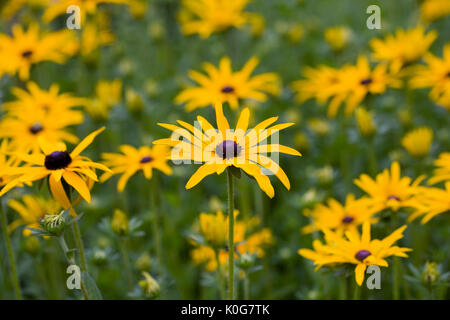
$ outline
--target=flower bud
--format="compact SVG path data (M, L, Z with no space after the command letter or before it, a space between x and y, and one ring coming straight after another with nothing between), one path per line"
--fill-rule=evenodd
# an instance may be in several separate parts
M94 263L95 264L99 266L100 265L104 265L107 260L107 253L103 250L99 249L94 252L92 259Z
M141 287L143 295L147 296L149 298L155 298L159 295L160 291L160 287L157 281L147 272L142 272L143 275L145 279L140 281L139 282L139 286Z
M147 253L143 253L137 260L135 264L136 269L142 272L150 270L151 266L151 258L149 254Z
M141 97L135 90L130 88L126 90L125 96L126 100L126 105L130 112L134 113L138 113L142 111L144 105Z
M56 236L60 235L64 229L66 225L64 215L63 217L64 211L60 211L62 212L58 214L47 214L42 218L40 223L42 227L43 230L47 232Z
M237 263L240 268L244 270L247 270L253 266L254 266L255 262L255 255L250 254L246 252L242 254L241 254Z
M123 236L128 234L129 230L129 223L128 219L126 215L122 210L116 209L114 212L113 218L111 222L111 228L113 232L120 236Z
M424 271L422 274L422 280L426 283L430 285L434 283L439 279L440 275L438 269L437 263L433 262L428 262L427 260Z

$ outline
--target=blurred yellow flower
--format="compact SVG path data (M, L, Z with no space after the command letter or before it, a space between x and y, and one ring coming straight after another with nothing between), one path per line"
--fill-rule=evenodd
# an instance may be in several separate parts
M138 148L128 145L123 145L119 147L120 153L103 153L102 155L103 161L106 166L111 168L111 172L104 173L101 177L102 182L117 174L122 174L117 185L117 189L120 193L124 190L127 183L130 178L139 171L143 172L146 179L152 179L152 170L156 169L167 175L172 175L172 170L167 163L167 160L170 154L168 148L163 145L158 145L151 147L143 146Z
M428 64L425 66L417 66L417 67L410 83L413 88L418 88L431 87L430 98L438 104L450 111L450 44L446 44L443 50L443 58L441 59L428 52L424 57L424 61Z
M287 36L290 42L294 44L295 44L299 43L302 39L304 35L304 33L303 26L299 23L293 23L289 28L287 32Z
M151 298L155 298L159 295L160 291L160 286L156 280L147 272L143 271L142 274L144 276L144 280L140 280L138 284L141 288L143 294L148 297Z
M274 197L274 189L270 182L267 171L272 172L284 185L289 191L290 183L286 174L275 161L264 154L271 153L283 153L298 156L302 156L299 152L289 147L278 144L260 144L275 133L293 125L293 123L280 124L268 127L279 118L274 116L262 122L251 129L248 129L250 113L248 108L243 109L239 117L235 130L231 130L228 121L223 113L222 104L218 103L215 107L217 128L216 130L207 120L200 116L197 117L200 127L195 127L183 121L177 120L182 127L176 125L157 123L161 126L174 132L171 138L154 141L154 144L162 144L172 146L172 151L170 157L172 161L184 160L203 164L191 177L185 186L188 190L196 185L207 176L214 173L221 174L229 167L241 169L250 176L254 177L260 188L270 197ZM186 140L177 140L181 136Z
M24 195L20 201L16 200L9 200L7 205L20 215L20 219L13 221L9 226L9 231L11 232L20 226L24 225L28 228L40 229L39 220L47 214L54 215L52 214L57 214L61 211L61 207L58 202L53 199L46 199L41 197L30 195ZM28 236L32 234L32 231L28 229L23 229L23 236Z
M38 23L31 23L26 31L19 25L14 25L12 29L12 36L5 34L0 34L0 57L7 60L7 65L0 66L0 73L9 73L13 75L18 73L21 80L28 80L30 69L32 65L43 61L52 61L58 63L63 63L78 50L79 44L74 32L70 30L66 30L44 33L40 32Z
M94 51L102 46L110 44L114 42L115 38L114 34L110 31L107 25L102 25L98 23L92 22L87 22L84 27L83 25L80 43L80 53L84 56L90 55Z
M410 207L415 208L417 204L416 196L420 191L419 183L426 177L422 175L413 182L410 177L401 177L399 162L393 162L390 169L385 169L382 173L378 174L375 180L370 177L366 174L362 174L359 178L354 180L354 183L360 188L368 194L368 202L376 212L386 209L390 209L396 211L402 207Z
M433 138L433 132L431 128L425 127L419 127L409 132L403 137L402 141L402 145L412 156L417 157L421 157L426 156L429 152L432 144Z
M220 32L232 27L241 28L244 24L248 23L252 14L243 11L250 0L181 0L182 7L179 13L179 21L181 25L183 33L187 35L194 34L198 34L203 38L207 38L213 33Z
M444 181L450 181L450 153L448 152L444 152L439 155L438 159L434 161L435 166L437 167L434 171L433 177L428 180L428 183L433 184L435 184Z
M127 216L123 211L119 209L115 209L114 212L111 222L111 230L116 234L120 236L124 236L128 234L129 230L129 221Z
M370 45L373 51L372 56L378 61L389 62L391 69L394 73L399 71L406 64L416 61L426 53L431 45L437 37L437 32L433 30L425 34L425 28L422 26L417 26L416 28L405 30L400 29L396 31L395 35L387 35L384 40L376 38L371 40Z
M358 126L358 128L361 134L366 137L370 137L373 136L376 131L376 126L374 121L372 112L367 111L364 107L360 107L356 110L355 114Z
M421 222L422 224L426 223L436 216L445 213L450 212L450 182L445 182L445 189L433 188L422 188L422 192L418 195L419 205L417 209L414 213L409 216L409 222L420 216L424 216Z
M120 102L122 98L122 84L121 80L118 79L111 81L102 80L97 82L95 93L96 92L95 97L86 104L85 108L88 114L92 117L97 120L103 120L107 119L110 109Z
M6 3L1 11L1 17L7 20L11 19L18 11L25 7L38 8L43 8L49 6L50 4L53 0L8 0L10 1L6 1Z
M317 267L316 270L323 266L341 264L355 264L355 279L357 284L361 286L363 282L366 268L371 265L377 265L383 267L387 267L388 263L385 259L391 256L408 257L406 253L412 249L395 246L392 246L395 242L403 237L403 232L406 228L406 225L399 228L382 240L375 239L371 240L371 225L369 221L365 221L362 226L362 232L361 236L357 230L351 230L345 233L345 237L325 228L323 230L327 244L322 244L318 239L314 243L314 251L309 249L301 249L297 252L302 256L313 261Z
M424 0L421 4L420 8L421 20L426 22L430 22L450 15L450 0Z
M318 118L312 118L307 121L307 125L310 130L319 135L323 136L327 135L330 131L331 127L327 120Z
M260 61L254 57L249 60L240 71L233 72L231 68L231 61L228 57L224 57L220 60L219 69L209 63L205 63L203 66L208 75L203 74L192 70L188 73L190 78L199 84L199 86L185 89L174 99L177 104L187 103L186 110L191 111L197 108L206 107L218 102L222 103L227 102L232 109L236 109L239 103L239 99L254 99L258 101L266 101L267 97L267 93L278 95L280 91L280 81L279 76L275 73L264 73L252 77L251 74Z
M324 33L324 37L326 41L331 47L334 51L340 51L346 46L350 39L351 35L351 31L348 27L344 26L337 26L335 27L331 27L326 29Z

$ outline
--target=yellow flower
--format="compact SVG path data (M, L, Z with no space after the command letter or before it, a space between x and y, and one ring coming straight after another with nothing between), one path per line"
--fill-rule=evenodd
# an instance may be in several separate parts
M138 283L142 290L143 294L151 298L154 298L158 296L160 292L160 286L156 280L147 272L143 271L142 274L144 276L144 280L139 281L139 283Z
M433 138L433 132L430 128L424 127L420 127L409 132L403 137L402 142L403 147L413 156L417 157L421 157L426 156L429 152L432 144Z
M336 27L331 27L326 29L324 35L326 41L331 47L334 51L341 51L347 44L351 36L351 31L348 27L344 26L338 26Z
M392 246L395 242L403 237L403 232L406 228L406 225L395 230L392 234L381 240L375 239L371 241L371 226L369 220L363 223L361 237L357 230L345 233L345 237L334 232L328 229L323 229L327 243L323 244L319 241L315 242L315 251L308 249L301 249L297 252L302 256L308 259L313 260L315 265L317 265L317 269L323 266L339 264L355 264L355 279L358 285L362 285L366 268L370 265L377 265L383 267L388 267L388 263L385 259L390 256L407 257L406 253L412 249Z
M103 22L104 23L99 22L95 23L89 22L83 26L80 44L80 51L83 56L87 56L100 47L106 45L113 43L115 39L115 37L112 32L108 29L107 23Z
M366 198L356 199L353 194L349 194L346 198L345 204L343 205L336 200L332 198L327 201L327 205L321 204L316 205L312 210L308 209L305 209L304 214L312 219L311 224L303 228L301 232L308 233L325 228L333 230L340 234L348 230L356 230L359 225L368 220L375 221L372 217L376 212L368 204L368 202Z
M389 62L392 71L397 72L406 64L416 61L426 53L431 45L437 37L437 32L431 31L426 34L423 26L419 26L405 31L400 29L396 31L395 35L387 35L384 40L378 39L372 39L370 45L373 51L373 57L379 61Z
M205 268L209 273L217 269L217 258L220 264L225 266L228 262L228 252L226 247L228 238L228 217L224 215L220 210L216 214L200 213L200 233L205 240L207 244L199 244L192 240L192 244L196 247L191 252L191 256L195 264L205 264ZM274 242L270 229L264 228L255 232L255 228L259 226L260 222L256 217L245 221L237 220L234 226L234 234L235 252L241 255L245 253L254 254L258 257L264 257L264 249ZM237 217L239 213L236 209L233 214ZM216 250L218 254L216 258Z
M289 29L287 32L287 36L289 40L291 43L296 44L300 42L303 37L304 34L303 27L300 23L295 23L289 27Z
M99 120L105 120L108 116L109 110L121 101L122 95L122 82L118 79L111 81L100 80L96 85L96 94L95 98L90 101L85 106L86 110L94 119Z
M424 0L421 5L420 9L421 19L426 22L430 22L444 17L450 14L450 0Z
M127 216L122 210L116 209L114 212L113 217L111 223L111 228L113 232L120 236L127 235L129 231L129 221Z
M195 127L183 121L177 121L181 126L160 123L159 125L174 132L171 138L157 140L153 144L163 144L172 146L171 161L192 161L203 164L191 177L186 185L186 189L190 189L199 183L203 178L214 173L219 174L223 173L226 168L231 167L241 169L250 176L254 177L262 190L270 197L274 197L274 190L268 177L268 172L276 175L288 190L291 185L287 176L277 163L265 154L282 153L298 156L302 156L299 152L289 147L278 144L264 144L265 140L281 130L293 125L293 123L280 124L268 127L279 118L274 116L260 123L253 128L248 130L250 112L248 108L243 109L238 120L235 130L231 130L228 121L223 113L222 104L218 103L215 108L216 112L216 121L218 129L214 128L207 120L200 116L197 117L199 126ZM182 141L177 139L183 137Z
M17 12L23 8L28 6L34 9L35 8L41 8L49 6L52 0L10 0L12 1L7 1L2 10L1 11L1 17L7 20L11 19Z
M15 167L22 162L15 157L11 155L12 149L8 140L3 138L0 145L0 188L10 182L16 176L12 174L10 169Z
M318 118L311 118L313 119L309 119L307 123L309 129L315 133L319 135L323 136L327 135L330 131L330 127L329 123L325 120Z
M119 147L121 154L109 153L103 153L102 157L106 166L111 168L111 172L107 172L101 177L101 181L104 181L117 174L122 174L117 185L117 189L120 193L124 190L129 178L137 172L142 170L146 179L152 179L152 170L157 169L167 175L172 175L172 170L167 163L167 159L169 155L169 151L167 147L162 145L152 147L143 146L137 149L129 145L123 145Z
M62 184L63 180L77 191L80 196L89 203L91 199L89 184L88 180L97 181L95 169L99 169L105 171L110 171L108 168L101 164L93 162L88 158L79 154L92 143L96 136L102 132L105 128L101 128L91 133L78 144L70 153L66 151L66 145L62 143L51 143L41 138L39 142L41 148L41 152L33 154L19 153L14 153L15 156L27 164L33 166L23 166L10 169L11 174L18 175L18 177L6 184L0 192L1 197L7 192L21 183L33 182L48 177L50 190L54 197L61 205L65 209L71 208L72 204Z
M420 216L424 215L424 216L421 222L422 224L426 223L436 216L443 213L450 211L450 182L445 182L445 189L433 188L422 188L422 192L419 194L418 199L420 205L414 213L410 215L409 220L411 221Z
M67 30L45 33L41 33L37 23L32 23L25 32L21 25L14 25L12 29L12 36L4 34L0 34L0 57L6 60L8 65L0 68L0 72L4 72L12 74L18 73L21 80L28 80L31 65L44 61L52 61L58 63L63 63L78 50L78 42L73 31Z
M267 93L278 95L280 91L279 76L274 73L266 73L258 75L252 77L251 74L260 61L254 57L249 60L240 71L233 72L231 68L231 60L227 57L223 57L220 61L218 69L209 63L204 63L204 68L207 72L208 76L192 70L189 73L190 78L197 82L200 86L185 89L175 98L175 102L179 104L187 102L186 107L186 111L191 111L197 108L209 106L217 102L228 102L232 109L236 109L239 103L239 99L254 99L258 101L266 101L267 97Z
M437 160L434 161L435 166L437 167L434 171L434 176L427 181L431 184L435 184L442 181L449 181L450 179L450 153L448 152L444 152L446 153L441 153Z
M399 162L393 162L390 169L386 169L381 173L377 175L375 180L363 173L359 178L354 180L354 183L369 195L369 204L374 207L375 212L390 208L395 211L402 207L416 207L417 203L415 196L420 190L419 183L426 177L422 176L417 178L413 183L411 177L401 177Z
M182 8L179 14L179 22L181 23L182 31L185 35L198 34L203 38L207 38L213 33L220 32L232 27L241 28L244 24L248 23L252 14L250 13L243 12L244 8L250 0L182 0Z
M443 50L443 58L441 59L428 52L424 57L424 59L427 64L426 66L417 66L416 71L410 82L411 86L414 88L418 88L431 87L430 98L438 104L450 111L450 44L446 44Z
M58 202L52 199L47 199L40 197L29 195L24 195L21 202L16 200L9 200L7 205L20 215L20 219L13 221L9 226L9 231L11 232L20 226L24 225L28 228L40 229L39 221L47 214L53 215L57 214L61 211L61 207ZM24 236L28 236L32 234L32 231L24 228L23 233Z
M373 114L365 109L361 107L357 109L355 113L358 126L359 130L363 136L368 137L372 137L376 130L376 127L373 118Z

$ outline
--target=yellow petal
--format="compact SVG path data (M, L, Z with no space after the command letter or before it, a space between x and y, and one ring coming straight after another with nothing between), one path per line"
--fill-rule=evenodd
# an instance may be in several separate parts
M51 192L54 197L61 205L64 209L67 209L72 206L68 198L62 185L61 181L57 181L53 175L49 175L49 184Z
M70 171L64 171L63 176L64 180L76 190L80 195L82 197L89 203L91 200L90 192L88 187L85 181L79 176L75 173Z
M98 134L99 134L106 129L103 127L91 133L82 140L74 149L70 154L72 158L74 158L79 155L82 151L90 145Z
M197 170L191 177L188 181L185 187L186 189L190 189L196 185L204 178L207 176L216 172L218 165L214 164L203 164L202 166L197 169Z
M364 274L366 269L366 265L361 263L357 265L355 269L355 278L358 285L361 286L363 282L364 278Z

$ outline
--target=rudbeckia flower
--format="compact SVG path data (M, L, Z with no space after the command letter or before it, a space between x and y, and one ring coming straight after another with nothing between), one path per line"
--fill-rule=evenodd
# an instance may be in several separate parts
M370 45L373 51L373 57L378 61L391 63L390 64L391 69L394 73L399 71L406 64L416 61L426 53L431 45L437 37L437 31L432 31L425 33L424 26L420 26L406 31L400 29L396 31L395 35L387 35L384 40L376 39L371 40Z
M96 136L102 132L104 127L93 132L86 137L69 153L66 149L66 145L62 143L50 143L43 139L39 139L41 152L33 154L29 154L16 152L14 156L31 166L24 166L10 169L11 173L19 176L4 186L0 193L0 197L19 184L37 181L48 177L50 190L54 197L61 205L65 209L71 208L72 204L63 187L63 182L74 188L83 199L90 203L91 198L88 180L98 181L95 169L99 169L105 171L110 171L108 168L101 164L92 161L88 158L79 154L91 144Z
M28 228L40 229L39 220L47 214L57 214L61 211L61 207L58 202L53 199L47 199L31 195L24 195L20 201L16 200L9 200L7 205L20 215L20 219L18 219L10 223L9 228L10 233L18 227L24 225ZM24 228L23 232L23 236L28 236L32 234L32 231Z
M63 63L78 50L78 41L73 31L67 30L45 33L40 32L38 23L31 23L26 31L19 25L14 25L12 29L12 36L4 34L0 34L0 56L8 62L8 66L3 67L5 72L13 74L18 73L21 80L27 80L29 77L29 72L32 65L44 61L52 61L58 63Z
M266 139L283 129L290 127L293 123L278 124L270 127L279 117L272 117L258 124L253 129L248 129L250 113L248 108L243 109L238 120L235 130L231 130L228 121L223 113L222 103L215 105L217 129L201 116L197 117L200 129L180 120L178 122L181 126L160 123L159 125L174 132L171 138L154 141L154 144L162 144L172 146L172 151L170 157L172 161L192 161L203 164L191 177L186 185L186 189L192 188L207 176L214 173L219 174L223 173L226 168L231 167L241 169L250 176L254 177L262 190L270 197L274 197L274 190L267 175L269 172L277 176L287 189L290 189L290 183L286 174L274 160L267 156L267 153L284 153L297 156L302 156L299 152L289 147L278 144L271 144L265 143ZM181 136L183 141L177 140Z
M92 117L97 120L103 120L107 119L109 111L112 108L120 102L122 98L122 82L118 79L110 81L102 80L97 82L95 90L95 97L86 104L85 107L88 114Z
M429 152L432 144L433 138L433 132L430 128L424 127L420 127L409 132L403 137L402 142L402 146L413 156L417 157L421 157L426 156Z
M358 231L352 230L345 233L345 237L334 232L328 229L323 229L327 243L323 244L318 240L315 242L314 251L309 249L301 249L297 252L302 256L308 259L313 260L318 269L323 266L343 264L355 264L355 279L358 285L362 285L366 268L370 265L377 265L383 267L388 267L388 263L385 259L390 256L407 257L406 253L412 249L393 246L395 242L403 237L403 232L407 226L403 226L395 230L392 234L381 240L375 239L371 241L371 226L369 221L365 221L362 227L362 234L360 235Z
M250 0L182 0L182 8L179 14L179 20L181 24L183 33L187 35L198 33L203 38L207 38L213 33L220 32L232 27L240 28L245 24L250 22L251 18L254 14L243 12L244 9Z
M450 43L444 46L443 55L443 59L439 58L428 52L423 58L427 65L425 66L421 65L416 68L410 83L413 88L420 88L431 87L431 90L429 94L431 99L439 105L444 107L450 111Z
M424 216L421 222L422 224L426 223L436 216L440 214L445 213L450 211L450 182L445 182L445 189L433 188L423 188L422 191L418 197L419 203L420 204L415 212L409 217L409 221L413 220L419 216Z
M117 185L117 189L120 193L124 190L129 178L139 171L143 172L146 179L152 179L152 170L156 169L167 175L172 175L172 169L168 166L167 161L169 154L169 150L167 146L161 145L157 145L152 148L145 146L138 148L128 145L123 145L119 147L121 153L117 154L113 153L103 153L102 156L105 165L113 171L105 173L101 178L102 182L117 174L122 174Z
M367 220L374 222L377 221L372 217L376 212L368 204L368 202L366 198L356 199L353 194L349 194L346 198L345 204L341 204L338 200L332 198L327 201L327 204L317 204L312 210L308 209L304 210L304 214L312 219L312 223L301 230L305 233L310 233L323 228L327 228L341 234L348 230L356 230L358 226Z
M433 184L440 183L438 182L445 181L450 181L450 153L448 152L444 152L446 153L441 153L438 158L434 162L435 166L437 167L434 171L433 177L428 180L428 183Z
M267 97L267 93L278 95L280 91L279 76L275 73L266 73L254 76L250 76L259 63L258 59L254 57L249 60L240 71L233 72L231 66L231 62L228 57L224 57L220 60L219 69L209 63L204 64L207 75L191 70L189 74L190 78L197 82L200 86L185 89L175 98L175 102L179 104L186 103L186 110L191 111L195 109L212 105L217 102L228 102L232 109L236 109L239 103L239 99L253 99L259 101L266 101Z
M354 183L360 188L368 194L369 203L374 206L375 211L380 211L388 208L396 211L402 207L416 207L417 203L417 199L415 197L420 191L419 185L426 176L421 176L414 181L414 183L410 177L401 177L400 166L398 162L393 162L390 169L386 169L375 178L375 180L363 173L359 178L354 180Z
M348 27L344 26L338 26L336 27L331 27L325 30L324 35L324 37L326 41L331 47L334 51L341 51L347 44L351 37L352 33L350 29Z

